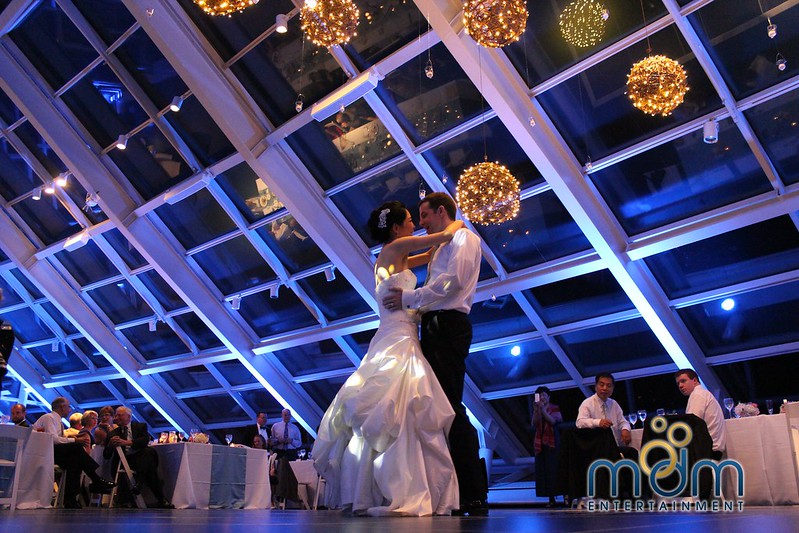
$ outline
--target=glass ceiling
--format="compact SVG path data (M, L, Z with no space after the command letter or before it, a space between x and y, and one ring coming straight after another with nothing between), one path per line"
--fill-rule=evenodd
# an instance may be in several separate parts
M364 225L372 208L389 199L402 200L414 211L421 191L454 191L461 171L486 157L507 165L521 183L520 216L503 225L474 228L485 244L473 319L475 331L465 403L483 428L492 427L496 457L509 462L532 453L530 394L547 384L569 420L600 370L617 373L617 398L625 410L684 407L670 373L689 363L711 389L741 401L799 399L797 374L799 283L799 3L795 0L646 0L643 15L620 0L604 0L611 14L603 42L580 50L562 40L555 23L567 0L529 4L532 12L524 38L503 50L479 50L461 30L458 0L358 0L362 23L352 43L326 51L302 39L296 1L265 1L229 18L208 18L191 0L138 2L115 0L41 0L32 2L3 3L0 31L0 271L0 317L14 325L18 341L0 404L22 401L35 418L56 395L66 395L80 409L125 403L155 431L199 426L217 437L249 423L260 410L276 421L283 405L291 408L309 443L329 401L366 352L377 323L371 273L376 248ZM670 117L650 117L633 108L625 92L626 74L649 48L681 62L689 76L686 100ZM310 114L314 104L367 69L381 78L376 89L353 101L333 105L328 116L317 121ZM718 143L705 144L702 126L711 118L720 126ZM64 172L68 182L48 195L40 190ZM275 15L290 14L287 34L275 33ZM766 34L767 16L780 28L773 41Z

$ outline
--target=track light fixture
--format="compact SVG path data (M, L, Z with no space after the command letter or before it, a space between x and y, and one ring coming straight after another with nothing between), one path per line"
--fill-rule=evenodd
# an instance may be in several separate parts
M183 102L183 98L179 96L175 96L171 101L170 105L169 106L169 110L176 113L176 112L180 111Z
M269 294L271 299L278 299L279 297L279 292L280 286L279 284L277 285L273 285L269 290Z
M55 180L55 184L60 187L64 187L67 186L69 174L71 173L67 172L62 172L57 176Z
M703 129L703 139L705 143L710 144L714 144L718 142L719 127L717 122L713 119L710 119L704 124Z
M41 186L39 187L35 187L33 190L31 195L32 199L37 201L41 199L42 192L42 188Z
M275 31L278 33L283 34L288 31L287 27L288 17L286 14L278 14L276 17L276 26Z
M232 298L230 303L232 311L233 310L239 310L241 305L241 299L242 299L241 295L237 295Z
M120 150L125 150L127 146L128 136L123 134L118 137L115 147Z
M324 268L325 277L327 282L331 282L335 280L336 279L335 268L334 266L329 266Z
M44 192L49 195L51 195L55 193L55 187L53 183L54 182L49 182L45 185L44 190Z

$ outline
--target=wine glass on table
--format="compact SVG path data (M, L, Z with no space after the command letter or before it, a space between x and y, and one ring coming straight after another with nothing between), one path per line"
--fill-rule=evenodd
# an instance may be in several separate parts
M627 418L630 423L632 428L634 428L638 420L638 414L634 412L627 414Z
M647 413L646 410L638 410L637 414L642 424L642 427L645 427L645 421L647 417Z
M725 408L727 409L729 414L729 418L732 418L732 409L734 406L734 402L732 398L727 397L723 399L723 403Z
M656 412L657 416L665 416L665 409L661 408L658 408Z
M307 452L304 448L302 448L298 450L298 456L300 460L304 460L306 456Z
M233 440L233 435L231 434L226 434L225 436L225 440L228 446L230 446Z

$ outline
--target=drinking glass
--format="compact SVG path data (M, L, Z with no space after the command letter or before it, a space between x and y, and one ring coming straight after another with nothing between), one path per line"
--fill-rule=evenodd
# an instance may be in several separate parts
M734 408L734 403L733 399L728 397L723 399L723 403L725 408L727 409L729 414L729 418L733 418L732 411L733 406Z
M300 460L304 460L306 456L306 452L307 453L305 449L301 449L299 450L298 451L298 456Z
M771 400L766 400L766 407L769 415L772 415L773 413L773 401Z
M638 421L638 417L637 413L633 412L627 415L627 418L633 428L637 422Z
M177 441L177 436L176 431L170 431L168 434L168 442L171 443L176 443Z
M226 434L225 436L225 440L228 446L232 443L233 439L233 435L231 434Z
M169 435L168 432L165 431L160 433L159 443L167 443Z
M664 416L665 414L665 409L661 408L660 408L656 410L657 417L658 416Z
M644 410L639 410L637 413L640 420L642 424L642 426L645 426L645 424L644 424L647 417L647 412Z

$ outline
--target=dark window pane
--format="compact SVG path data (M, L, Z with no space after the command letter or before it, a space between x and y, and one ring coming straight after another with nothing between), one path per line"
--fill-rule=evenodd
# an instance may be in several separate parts
M349 283L343 275L338 274L333 281L326 281L325 274L321 273L313 276L301 279L298 283L304 291L316 304L328 320L338 320L366 313L371 313L372 309L368 306L361 296Z
M159 374L176 393L200 390L220 388L220 384L216 381L210 372L203 366L192 366L194 367L183 368L161 373Z
M72 341L83 354L86 355L97 368L111 367L111 364L105 356L87 339L83 337L72 339Z
M799 183L799 91L794 90L746 111L744 113L761 142L783 181L787 183Z
M564 334L558 337L558 341L582 375L593 375L601 371L617 372L657 365L672 363L671 359L655 335L643 319L639 318Z
M645 261L669 297L673 299L799 268L799 236L795 225L789 217L783 216L690 244L649 257Z
M735 305L732 310L726 311L721 308L721 298L681 309L678 312L706 355L709 356L793 342L799 338L799 316L796 312L799 295L799 281L739 294L733 297Z
M283 264L292 272L296 272L317 266L327 261L327 258L292 215L288 215L273 222L270 226L258 229L258 233L269 245Z
M104 63L95 68L61 96L63 100L101 147L106 147L116 140L120 134L126 134L137 126L148 120L146 113L108 66Z
M252 246L243 235L221 243L211 248L192 255L193 258L223 294L228 294L264 283L276 279L276 275L266 263L263 258Z
M41 163L49 175L54 176L66 171L67 167L35 128L29 122L25 122L13 130L15 133L37 161Z
M156 126L151 124L128 141L126 150L113 149L107 154L119 168L144 199L148 200L183 180L192 173L192 169L184 163L181 157Z
M242 421L246 421L250 418L232 398L228 394L218 395L189 398L183 400L191 412L201 420L204 424L211 424L223 422Z
M62 314L51 302L43 302L42 307L52 319L53 318L57 324L66 335L70 335L78 333L78 331L69 319ZM5 292L3 294L3 303L6 303L8 298Z
M735 125L729 119L719 122L721 143L709 145L704 143L702 130L697 131L590 175L591 179L627 232L632 235L729 204L772 189L762 169Z
M58 6L53 2L41 2L10 34L12 39L53 89L58 89L98 56L87 41Z
M152 315L153 311L147 303L127 281L119 281L88 291L89 295L113 323L120 324Z
M8 125L13 124L23 116L22 114L10 98L0 89L0 118Z
M72 276L79 285L83 286L119 275L119 272L95 243L91 239L86 245L70 252L65 250L57 253L55 257Z
M153 360L188 353L188 348L174 332L171 328L164 324L159 322L155 332L150 332L148 323L124 329L121 333L126 337L131 344L142 356L145 360Z
M195 194L173 205L165 204L154 211L158 216L187 250L195 247L227 233L235 229L235 225L222 208L205 188Z
M591 248L590 244L570 215L552 191L548 191L522 201L519 215L514 220L498 225L477 227L478 232L495 253L500 261L510 272L549 261Z
M115 228L102 234L113 248L131 269L138 268L147 264L146 260L138 251L122 234L118 229Z
M473 327L473 343L508 337L519 334L534 331L535 328L511 295L506 295L474 304L471 309L470 317Z
M318 380L299 384L305 391L316 403L324 411L332 402L336 394L340 389L346 380L348 376L339 376L334 378Z
M266 413L268 418L272 419L276 419L280 418L283 407L269 392L263 389L242 391L241 395L245 401L256 413L261 412Z
M523 291L525 296L548 326L553 326L613 313L634 308L633 304L611 273L606 269Z
M351 368L353 365L335 342L331 340L325 340L320 342L277 351L272 353L294 377L332 370Z
M255 173L245 161L217 176L216 180L222 188L228 195L248 221L252 223L275 211L284 207L281 201Z
M235 149L226 136L194 96L190 97L183 101L180 111L176 113L169 113L164 117L173 127L202 165L208 166L233 153Z
M86 366L69 347L59 343L56 351L53 351L51 346L47 345L29 348L28 351L51 375L55 375L88 370ZM16 322L13 323L16 329Z
M29 192L35 187L43 186L43 182L33 171L27 163L8 142L4 137L0 139L0 193L6 200L10 200Z
M135 19L125 7L122 0L73 0L72 2L89 22L92 27L100 36L107 45L111 44L115 41L128 29L135 23Z
M248 369L237 360L230 360L217 363L213 365L222 375L228 382L232 386L236 386L255 383L256 379Z
M434 77L429 79L423 74L428 60L428 52L424 53L390 73L381 82L376 90L381 99L397 118L404 130L417 145L479 114L483 107L479 92L441 42L433 48L429 55L434 67Z
M530 432L530 428L532 417L532 404L529 395L520 396L498 399L489 401L489 403L497 414L511 430L530 456L534 456L534 447L533 442L534 432ZM552 403L559 406L557 402L553 401Z
M38 202L30 197L14 205L13 208L22 219L41 240L45 245L49 245L72 235L81 229L79 225L68 211L54 195L44 195Z
M222 342L194 312L182 314L174 317L175 322L181 327L195 345L200 351L222 346Z
M651 136L703 115L721 106L721 101L704 72L675 27L672 25L650 37L653 50L679 62L686 70L690 89L686 94L684 102L668 117L647 115L634 107L625 91L626 79L632 65L647 56L647 40L641 41L590 68L579 75L541 94L537 98L579 160L585 164L589 155L596 160Z
M135 387L126 379L116 379L110 381L110 382L118 392L119 391L126 400L138 399L143 397Z
M527 386L537 383L567 379L569 375L543 340L533 340L518 344L521 351L519 356L513 356L511 350L513 346L507 345L470 354L466 361L468 374L483 392L487 392L511 388Z
M267 291L262 292L249 296L241 301L241 308L240 312L245 321L250 325L259 337L267 337L290 331L319 324L292 291L284 287L280 290L278 298L270 298Z
M140 274L138 277L142 282L152 293L161 305L168 311L172 311L186 306L184 302L166 281L153 269Z
M144 30L140 29L126 39L120 47L113 52L158 109L162 109L170 103L173 97L184 94L188 88L148 36Z
M153 406L150 404L146 403L136 405L136 412L141 415L145 423L152 427L165 428L171 426L171 423L167 421L165 417Z
M799 373L799 353L793 352L771 357L761 358L722 365L712 367L731 396L738 402L753 402L758 403L761 413L766 413L765 400L772 399L776 415L783 399L795 400L799 395L796 377Z
M353 59L360 70L364 70L420 36L426 24L414 2L407 0L359 0L357 3L362 15L356 36L344 48Z
M41 292L33 282L24 274L19 270L13 267L10 271L15 278L19 281L28 292L33 299L36 300L43 298L43 294Z
M64 389L78 404L101 402L115 402L116 398L111 393L102 383L96 382L94 383L80 384L65 386ZM73 410L78 411L77 406L73 405Z
M4 313L2 317L3 320L13 325L16 339L23 344L54 337L48 326L28 307L14 311Z
M0 289L3 295L2 301L0 301L0 305L4 306L11 306L22 302L23 300L11 286L3 277L0 277Z

